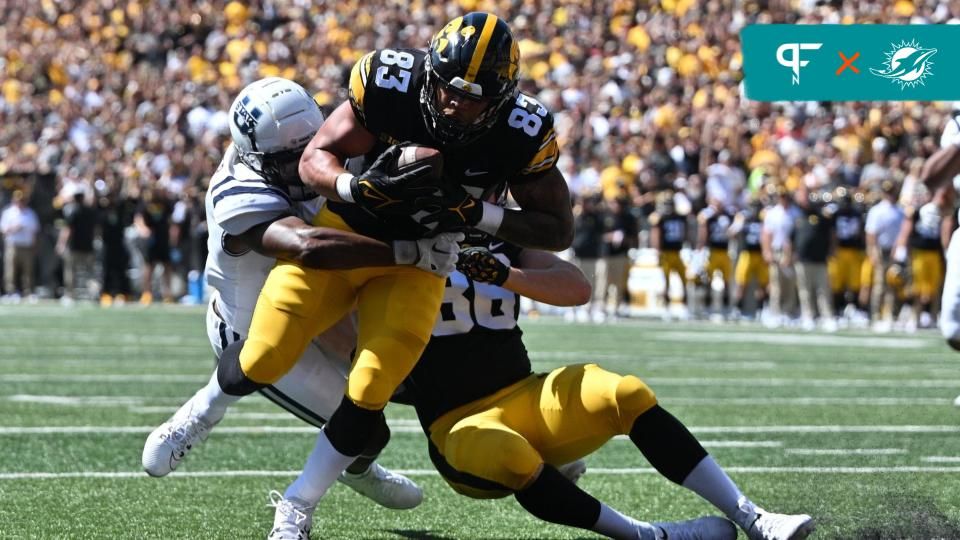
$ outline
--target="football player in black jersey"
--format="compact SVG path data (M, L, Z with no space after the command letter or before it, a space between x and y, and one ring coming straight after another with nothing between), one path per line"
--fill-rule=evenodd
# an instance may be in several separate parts
M681 283L683 308L687 309L687 268L680 256L683 245L687 238L687 217L677 213L674 205L673 192L668 190L658 194L656 209L649 217L649 222L651 226L651 246L658 254L660 267L664 277L664 310L665 318L669 318L671 302L669 292L671 274L676 273Z
M549 252L523 249L498 241L461 251L457 272L450 274L440 311L428 346L403 386L414 403L428 441L429 456L442 476L456 492L475 498L497 498L512 495L530 514L550 522L586 529L614 538L645 539L737 538L734 525L720 517L708 517L681 523L647 523L625 516L589 495L558 471L558 467L592 453L616 435L627 435L648 460L665 477L701 495L747 532L750 539L803 539L813 528L810 516L766 513L744 496L685 426L659 405L653 391L637 377L609 372L594 364L569 365L546 373L533 373L517 320L521 294L539 302L567 306L586 303L591 295L590 286L580 270Z
M934 323L932 308L934 296L938 294L943 284L945 271L943 259L955 226L953 211L955 193L951 185L943 185L934 192L930 201L918 208L907 208L894 251L893 258L896 262L905 263L909 251L909 272L912 281L908 301L914 302L915 319L908 321L912 329L917 322L923 328L931 327Z
M708 204L697 216L698 227L697 240L697 248L701 253L706 252L706 262L705 266L706 278L705 283L700 285L706 289L706 307L710 310L712 302L712 282L716 273L720 273L723 284L721 300L724 318L728 315L730 301L729 286L732 275L732 262L729 255L729 231L733 218L725 209L722 201L714 197L709 197Z
M741 314L746 313L745 294L752 281L755 287L754 292L756 301L755 316L759 315L766 299L767 288L769 284L769 269L763 258L761 240L763 225L764 204L759 198L751 201L746 209L737 213L728 232L731 237L739 237L739 253L734 271L735 291L735 304L737 312Z
M538 101L517 91L519 48L506 23L491 13L473 12L448 22L432 39L428 52L411 49L382 49L363 56L351 70L349 100L333 111L307 146L299 165L300 180L309 188L330 199L313 224L357 233L382 240L412 239L445 231L475 228L525 246L558 250L571 244L573 218L565 179L556 167L558 148L551 114ZM231 391L244 392L276 380L290 369L308 341L357 306L359 337L344 399L322 431L302 475L287 489L285 496L304 515L309 515L338 474L362 451L382 416L382 409L415 364L427 342L442 299L444 280L430 273L411 268L383 267L339 271L315 270L284 262L273 269L261 292L247 341L240 352ZM371 160L399 141L440 148L444 159L442 189L422 183L425 175L392 176L380 167L355 175L344 170L345 159L363 156ZM275 521L276 536L303 533L310 524L293 513L281 514L279 505ZM509 189L521 209L513 211L482 201Z
M842 314L849 321L853 319L866 320L866 305L860 303L862 284L865 275L870 275L863 269L866 261L865 224L865 213L859 205L855 204L854 195L848 187L842 185L834 190L832 200L836 207L835 218L836 250L828 260L828 275L834 298L834 310L838 317Z

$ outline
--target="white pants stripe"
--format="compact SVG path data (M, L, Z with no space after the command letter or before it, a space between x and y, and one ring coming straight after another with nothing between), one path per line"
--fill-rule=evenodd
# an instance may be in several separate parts
M311 342L299 360L289 372L277 382L261 390L261 394L308 423L320 427L329 419L340 403L343 397L350 364L348 359L338 357L316 343ZM208 338L218 361L226 347L244 337L226 324L216 313L213 308L215 296L208 305L207 316L207 328Z

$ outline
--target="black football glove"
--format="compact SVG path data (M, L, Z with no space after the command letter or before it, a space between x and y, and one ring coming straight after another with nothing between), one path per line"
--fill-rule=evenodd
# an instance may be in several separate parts
M431 229L433 234L452 231L459 232L464 232L476 226L483 216L483 206L480 200L472 196L461 186L444 185L440 194L434 193L417 199L414 204L417 211L427 213L417 220L422 225Z
M477 282L488 283L498 286L502 286L509 276L510 268L502 262L486 247L470 247L460 251L456 266L457 270L469 278Z
M440 196L438 181L430 175L431 165L425 164L402 173L390 175L389 171L396 163L405 144L392 145L380 155L367 170L350 180L350 189L354 202L372 214L391 216L409 216L416 212L413 206L414 200Z

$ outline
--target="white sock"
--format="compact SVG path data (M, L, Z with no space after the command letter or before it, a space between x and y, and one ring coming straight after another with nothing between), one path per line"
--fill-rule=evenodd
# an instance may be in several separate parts
M196 415L209 424L214 424L220 421L225 414L228 407L244 396L236 396L225 393L219 384L217 377L217 372L215 369L213 374L207 384L196 393L193 400L194 404L194 411Z
M752 508L753 504L743 495L736 485L716 462L708 455L691 471L682 484L685 488L689 489L708 501L721 511L729 518L737 523L737 516L742 514L741 500Z
M623 514L601 502L601 509L599 517L592 530L608 537L620 540L657 540L657 529L649 523L639 521Z
M296 480L285 491L284 497L288 499L296 499L311 507L316 505L341 473L356 457L347 456L340 453L333 447L323 429L319 433L313 450L308 458L303 470Z

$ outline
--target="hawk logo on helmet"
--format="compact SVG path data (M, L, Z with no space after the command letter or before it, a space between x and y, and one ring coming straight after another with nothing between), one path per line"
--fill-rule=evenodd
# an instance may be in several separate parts
M421 91L421 103L428 132L440 143L448 146L463 145L481 136L495 121L499 112L516 94L519 56L519 47L507 24L492 13L472 12L449 22L432 40L425 65L426 79ZM443 114L437 97L441 89L458 94L463 98L485 103L482 112L470 122L460 122Z

